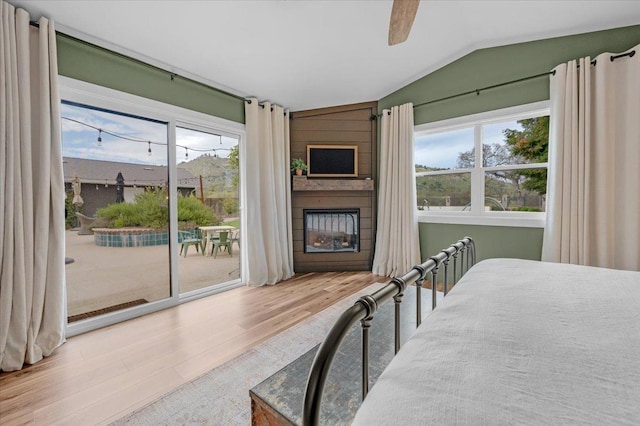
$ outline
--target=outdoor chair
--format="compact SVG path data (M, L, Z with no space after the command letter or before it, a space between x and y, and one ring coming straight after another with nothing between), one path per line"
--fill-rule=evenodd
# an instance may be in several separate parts
M91 228L96 219L95 217L89 217L82 214L76 211L76 216L78 219L80 224L80 228L77 235L93 235L93 232Z
M212 240L213 245L212 249L212 253L214 258L216 257L220 249L226 249L230 256L232 256L232 240L229 239L229 232L224 231L219 233L219 238Z
M231 245L233 245L234 242L238 244L238 248L240 248L240 229L233 231L230 236Z
M181 256L184 250L184 257L186 257L188 251L189 245L195 245L196 251L198 252L202 251L203 256L204 254L204 250L203 241L200 232L197 228L194 232L195 232L195 237L190 231L180 230L178 231L179 243L181 244L180 253Z

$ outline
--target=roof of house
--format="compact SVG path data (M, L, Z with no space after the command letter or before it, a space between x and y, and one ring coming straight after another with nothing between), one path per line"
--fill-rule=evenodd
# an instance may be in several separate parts
M116 178L119 172L123 175L125 182L125 186L154 186L162 185L168 181L168 170L167 166L159 166L119 162L85 159L69 157L63 157L63 162L64 178L65 182L71 182L75 174L79 177L82 183L99 184L116 184ZM177 168L177 176L178 186L182 188L195 188L197 183L198 178L186 169Z

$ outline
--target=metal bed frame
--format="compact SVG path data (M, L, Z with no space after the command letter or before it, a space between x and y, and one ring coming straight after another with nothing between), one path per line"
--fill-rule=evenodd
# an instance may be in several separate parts
M465 237L449 247L430 257L423 263L415 266L402 276L393 278L387 285L370 295L363 296L340 316L318 349L309 374L303 406L303 426L319 425L319 421L323 390L332 361L342 341L354 323L360 320L362 331L362 399L366 398L369 388L369 330L375 313L382 304L393 298L395 306L395 354L400 350L400 307L407 284L415 282L417 307L416 328L421 324L421 289L427 274L431 274L432 288L432 309L436 309L436 286L439 269L443 266L444 295L448 294L449 266L452 259L453 285L476 261L476 250L473 238Z

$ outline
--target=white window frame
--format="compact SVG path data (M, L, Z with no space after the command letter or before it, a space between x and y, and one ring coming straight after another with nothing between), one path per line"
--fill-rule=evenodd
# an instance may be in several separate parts
M58 76L60 99L105 109L154 119L168 123L168 157L169 185L173 188L177 187L176 154L176 126L184 128L219 134L238 139L240 159L245 157L245 125L221 118L89 83L62 76ZM170 297L161 300L107 314L86 320L67 324L65 336L69 337L147 314L186 302L245 285L244 279L247 275L247 254L246 245L242 240L240 244L241 279L187 293L180 294L179 289L177 253L177 226L170 226L170 255L168 259L170 263L171 279ZM239 209L241 228L246 230L245 192L241 183L239 190ZM177 191L170 191L169 210L171 221L177 223ZM245 163L240 160L240 183L245 181ZM239 235L244 239L244 232Z
M488 212L484 210L485 186L485 173L490 171L548 168L548 163L535 163L482 167L482 126L512 120L518 120L546 115L550 113L549 101L537 102L430 123L414 126L414 133L415 137L473 127L474 131L475 164L474 168L458 169L452 169L428 172L414 172L414 179L419 176L452 174L457 173L469 173L471 177L471 210L466 212L434 212L426 210L417 210L418 221L424 223L436 223L528 227L544 228L545 222L545 212L504 212L494 211Z

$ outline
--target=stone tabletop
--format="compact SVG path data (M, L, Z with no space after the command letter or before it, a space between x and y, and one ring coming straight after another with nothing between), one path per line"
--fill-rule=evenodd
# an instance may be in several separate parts
M330 425L350 425L361 402L361 331L359 321L348 333L334 359L326 382L322 401L321 424ZM253 388L251 392L272 408L294 424L301 425L303 401L307 379L318 345L302 356ZM373 385L393 356L394 350L394 303L391 301L384 304L376 314L370 330L370 389ZM415 330L416 306L415 287L410 285L405 293L401 310L401 340L403 344ZM424 318L430 311L431 297L429 290L422 290L422 312Z

